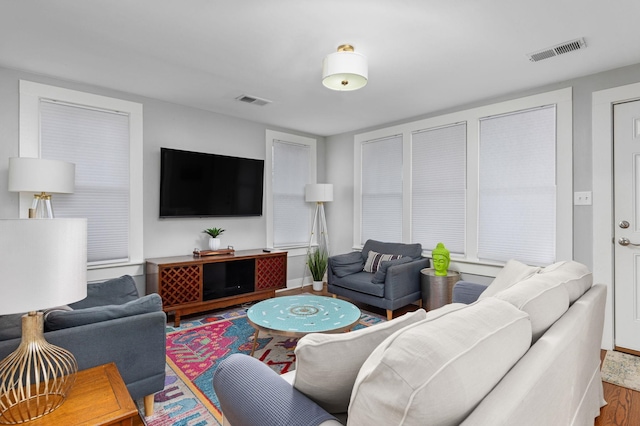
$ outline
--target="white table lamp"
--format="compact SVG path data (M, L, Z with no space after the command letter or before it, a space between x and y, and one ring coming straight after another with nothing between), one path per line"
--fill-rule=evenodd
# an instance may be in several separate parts
M18 157L9 159L8 190L12 192L35 192L32 207L34 217L41 218L54 218L50 193L73 193L75 178L75 164L62 161L38 158Z
M87 219L0 219L0 270L2 274L0 281L0 315L29 312L22 317L22 341L16 350L0 362L0 424L12 424L21 423L46 415L62 404L75 380L77 364L72 354L66 350L50 344L44 338L43 329L44 323L42 309L60 306L83 299L87 294Z

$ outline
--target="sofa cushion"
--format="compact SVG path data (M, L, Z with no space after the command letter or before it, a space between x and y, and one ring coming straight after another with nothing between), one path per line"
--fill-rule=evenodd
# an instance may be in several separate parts
M365 362L359 372L354 385L348 412L349 424L360 425L400 425L459 425L529 348L531 337L530 323L527 314L500 300L489 298L463 308L449 312L434 319L427 319L406 327L392 335L377 347Z
M574 302L584 294L593 285L593 279L591 271L583 264L573 261L561 261L548 266L542 269L539 273L547 276L551 276L562 283L568 291L570 304Z
M125 275L118 278L108 280L103 282L89 283L87 286L87 297L84 299L69 305L72 309L83 309L97 306L114 305L120 305L138 299L139 295L134 280L130 275Z
M409 244L401 243L390 243L373 240L367 240L364 245L361 253L363 260L367 259L369 251L375 251L379 253L384 253L397 254L410 257L414 259L418 259L422 257L422 247L420 243Z
M346 333L333 334L319 333L309 334L300 339L295 350L296 358L296 365L294 381L294 387L309 397L329 412L334 413L346 412L348 406L351 393L358 371L364 362L374 349L391 334L409 325L425 319L428 315L422 308L414 312L405 314L392 320L369 327ZM430 312L429 316L437 315Z
M363 269L365 272L374 273L379 269L381 263L385 261L389 261L401 258L403 255L391 254L384 254L373 251L369 251L368 256Z
M83 325L141 314L158 311L162 311L162 301L159 295L154 293L129 302L121 305L114 305L98 306L90 308L67 311L60 310L51 312L48 315L45 322L45 330L50 331Z
M333 256L330 259L331 268L333 273L338 277L343 277L363 270L364 264L361 253L359 252L352 252L344 254Z
M399 265L412 262L414 260L409 257L400 257L400 258L387 261L382 261L378 269L375 273L371 281L375 284L381 284L385 282L386 277L387 269L392 266Z
M13 339L16 338L20 338L22 334L22 316L25 314L12 314L8 315L4 315L0 316L0 341Z
M479 295L479 300L496 294L501 291L510 287L516 283L526 279L537 273L541 268L527 265L516 260L512 259L507 262L497 275L490 285Z
M338 279L332 284L334 285L374 296L379 297L384 297L384 284L376 284L371 281L373 274L362 271L350 275L342 279Z
M535 343L546 331L555 322L566 312L569 306L569 295L567 290L563 283L546 274L537 274L529 278L516 284L509 288L500 292L493 297L506 301L510 303L517 308L529 314L531 322L532 334L532 343Z

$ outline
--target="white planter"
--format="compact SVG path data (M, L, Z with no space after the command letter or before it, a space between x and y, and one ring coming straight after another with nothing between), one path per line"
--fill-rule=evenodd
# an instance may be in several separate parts
M323 281L313 281L313 287L312 287L314 291L322 291L324 286L323 285Z
M221 242L219 238L210 238L209 241L209 246L210 250L218 250L220 247Z

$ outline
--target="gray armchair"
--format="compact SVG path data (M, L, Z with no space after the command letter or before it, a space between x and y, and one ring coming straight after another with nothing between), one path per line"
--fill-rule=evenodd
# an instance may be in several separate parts
M429 267L430 263L428 258L422 258L422 248L420 244L387 243L368 239L361 252L353 252L330 257L328 268L328 291L333 294L343 296L353 300L381 308L387 310L387 318L391 319L394 310L412 303L421 300L420 270ZM381 254L402 255L397 259L379 261L376 265L378 269L374 272L366 272L364 269L371 251Z
M153 413L153 394L164 389L165 375L166 316L162 309L161 298L156 294L139 297L134 281L129 275L99 283L88 283L88 297L68 306L73 309L55 309L45 313L45 337L47 341L70 351L76 357L79 371L111 362L115 363L131 395L134 400L144 397L146 416ZM21 315L9 315L0 317L0 360L4 358L18 347L21 339Z

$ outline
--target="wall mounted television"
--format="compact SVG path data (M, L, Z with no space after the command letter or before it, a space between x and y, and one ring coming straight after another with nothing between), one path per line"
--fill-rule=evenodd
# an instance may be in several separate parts
M178 217L248 216L262 216L264 160L235 157L165 148L161 148L160 209L159 217L163 218Z

